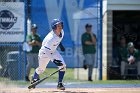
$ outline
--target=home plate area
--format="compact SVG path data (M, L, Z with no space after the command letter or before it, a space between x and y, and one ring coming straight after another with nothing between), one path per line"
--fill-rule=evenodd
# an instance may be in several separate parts
M2 89L1 88L0 93L140 93L140 88L68 88L65 90L64 91L58 90L54 88L39 88L28 90L30 89L24 88L12 88L10 89Z
M10 85L4 86L0 88L0 93L140 93L140 84L90 84L89 82L89 84L82 82L84 83L77 82L69 83L65 83L66 90L62 91L64 90L58 90L56 87L57 83L53 83L53 82L51 83L43 83L39 85L34 89L30 89L26 88L29 86L14 86Z

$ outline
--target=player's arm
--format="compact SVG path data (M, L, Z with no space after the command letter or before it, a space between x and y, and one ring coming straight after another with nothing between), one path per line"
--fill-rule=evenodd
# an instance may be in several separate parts
M82 43L86 45L94 45L94 43L86 38L83 34L82 37Z
M93 45L96 45L96 37L91 31L90 36L91 34L91 40L93 41L91 41Z
M30 35L28 35L27 38L27 43L32 46L33 46L37 45L35 44L35 40L32 40Z
M39 45L37 46L41 46L41 42L35 41L37 40L31 40L33 41L28 41L28 44L34 46Z
M31 40L31 38L29 38L28 43L29 45L36 46L41 46L42 44L40 37L38 37L38 40Z
M43 45L42 44L41 42L37 41L36 40L36 45L39 46Z
M36 41L34 40L32 41L28 41L28 44L34 46L36 45Z
M92 45L94 44L90 41L85 41L85 44L88 45Z
M65 51L65 49L62 43L60 42L59 46L61 50L61 51Z
M36 40L36 45L39 46L43 45L42 44L41 38L39 36L37 42Z

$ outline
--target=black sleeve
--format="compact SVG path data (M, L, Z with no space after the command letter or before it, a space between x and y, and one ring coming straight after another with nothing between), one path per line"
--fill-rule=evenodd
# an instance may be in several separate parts
M63 45L62 44L61 42L59 45L59 46L61 50L61 51L65 51L65 49Z

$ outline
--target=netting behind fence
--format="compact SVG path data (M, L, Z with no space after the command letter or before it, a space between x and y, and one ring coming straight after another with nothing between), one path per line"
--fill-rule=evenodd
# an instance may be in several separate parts
M23 19L24 20L26 21L26 19L27 13L23 14L24 10L32 11L30 15L31 19L31 23L33 23L37 24L38 28L37 34L38 33L41 37L42 40L51 29L51 20L55 18L59 18L63 20L64 24L64 28L65 34L64 38L62 42L64 46L66 49L66 51L62 53L62 55L65 61L66 61L67 67L78 68L84 67L83 66L83 60L84 60L81 47L81 39L80 41L81 36L85 31L85 25L88 23L93 25L93 27L92 32L96 34L97 38L97 42L96 63L96 67L98 70L98 64L101 60L99 59L101 59L99 55L101 55L100 51L101 49L101 41L100 36L101 38L100 15L100 0L93 0L95 1L89 0L82 0L78 1L66 0L55 1L49 0L42 0L42 2L36 0L32 0L31 4L32 5L27 5L31 7L31 10L26 10L27 6L26 4L24 7L23 3L20 5L17 5L21 7L16 7L16 5L7 3L8 2L1 4L4 6L1 9L4 7L4 9L11 8L10 6L14 6L11 11L12 13L13 11L14 18L21 19L22 21L15 22L15 24L11 24L14 26L10 29L6 30L6 31L2 29L1 31L0 42L23 42L25 37L24 35L26 30L26 26L28 27L28 21L25 26ZM24 76L24 72L21 71L25 71L22 63L25 65L24 60L23 62L24 59L21 60L24 54L20 48L18 44L16 44L13 46L9 45L4 45L0 46L1 48L4 52L0 53L4 54L1 58L1 76L4 77L10 77L18 76L15 78L21 79L22 77L21 72ZM13 70L12 72L6 72L9 70L5 68L11 68L17 67L17 72ZM14 72L18 74L12 75L6 73L10 73ZM29 0L24 0L27 4L29 4ZM13 0L16 1L23 1L21 0ZM54 10L58 10L55 13ZM5 16L1 16L4 18L5 20ZM2 26L5 27L4 23ZM21 24L24 24L24 25L21 26ZM9 38L9 36L11 37L13 38ZM10 25L6 26L7 27ZM12 55L13 57L10 56ZM11 64L14 63L16 64ZM21 68L23 69L18 69Z
M22 43L18 43L24 41L25 31L25 9L24 2L27 0L0 0L0 35L0 81L5 81L5 79L16 80L23 80L25 76L25 67L26 63L25 52L22 51Z
M0 2L23 2L25 0L0 0Z
M25 75L24 77L25 73L25 56L24 56L25 54L22 50L22 45L20 44L0 44L0 77L3 78L8 78L12 80L19 80L24 79Z

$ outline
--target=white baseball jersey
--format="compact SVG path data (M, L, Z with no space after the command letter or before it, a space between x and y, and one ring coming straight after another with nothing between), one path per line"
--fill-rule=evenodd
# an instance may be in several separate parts
M54 31L49 32L48 34L44 39L42 43L42 46L40 50L39 51L39 56L38 54L39 58L39 66L36 70L36 71L38 74L43 73L46 67L50 60L53 62L54 58L55 59L63 61L60 63L62 63L64 67L66 67L65 63L62 57L58 51L56 50L58 46L63 38L64 34L64 32L62 29L61 33L61 37L57 36ZM60 68L61 68L61 66L57 66Z
M64 34L64 32L62 29L61 33L61 37L57 36L54 31L49 32L48 34L44 39L42 43L42 45L41 49L45 50L43 49L47 50L46 49L52 52L52 53L55 52L56 49L60 43L63 38Z

